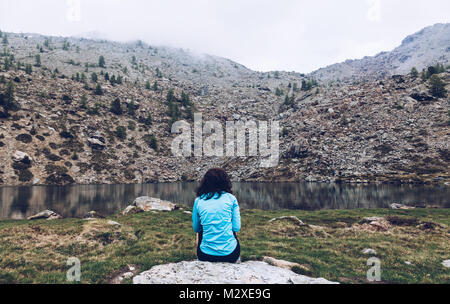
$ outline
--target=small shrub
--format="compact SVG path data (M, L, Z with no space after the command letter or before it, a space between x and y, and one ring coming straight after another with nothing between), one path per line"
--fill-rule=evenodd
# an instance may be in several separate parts
M120 139L121 140L127 139L126 138L126 128L123 126L118 126L117 128L116 126L116 130L115 133L116 137Z

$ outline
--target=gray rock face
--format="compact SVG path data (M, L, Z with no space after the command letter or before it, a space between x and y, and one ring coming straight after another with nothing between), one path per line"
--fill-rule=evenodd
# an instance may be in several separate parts
M392 204L390 204L390 209L414 209L414 207L403 205L405 204L394 203Z
M158 198L154 198L146 196L136 198L134 202L133 201L133 206L134 206L145 211L157 210L158 211L171 211L177 209L177 206L171 202L162 200Z
M29 220L48 219L46 220L62 219L62 216L58 214L53 211L49 210L45 210L43 211L38 213L34 215L27 218Z
M18 162L29 163L33 160L32 159L27 153L20 151L16 151L12 156L13 161Z
M387 75L404 74L409 73L414 66L420 71L433 63L442 62L445 67L450 61L449 51L450 39L450 23L444 24L437 24L425 28L420 31L405 38L400 46L389 52L383 52L371 57L367 57L357 60L348 60L344 62L331 65L313 72L309 75L314 78L323 81L329 81L338 79L343 80L354 80L366 78L378 79ZM399 82L403 81L400 77Z
M103 142L96 138L89 138L88 141L88 145L94 150L101 150L105 149L105 144Z
M84 219L92 219L105 218L104 216L95 211L90 211L84 215L83 218Z
M287 269L276 267L260 261L250 261L240 264L218 263L214 263L194 261L184 261L182 262L155 266L133 278L133 284L338 284L321 278L312 278L297 274Z
M363 250L362 253L368 255L376 255L376 251L375 250L370 248L367 248Z
M124 215L130 215L139 213L144 212L142 209L135 207L137 206L130 205L126 207L122 213Z

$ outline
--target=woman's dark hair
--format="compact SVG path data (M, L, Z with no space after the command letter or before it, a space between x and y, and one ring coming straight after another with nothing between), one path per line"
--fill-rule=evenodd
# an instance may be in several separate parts
M201 197L206 200L213 198L216 194L218 199L222 194L222 192L226 192L232 194L232 189L231 191L232 186L228 175L223 169L217 168L209 169L201 181L199 186L196 191L197 197Z

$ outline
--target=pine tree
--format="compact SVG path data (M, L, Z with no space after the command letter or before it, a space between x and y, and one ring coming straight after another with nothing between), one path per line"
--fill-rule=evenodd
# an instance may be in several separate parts
M153 89L153 91L157 92L158 90L158 86L156 81L154 81L152 89Z
M122 140L126 139L127 135L126 134L126 128L122 126L118 126L117 128L116 126L116 135L118 138Z
M145 89L150 90L151 88L150 82L147 80L145 84Z
M163 77L162 73L157 66L156 71L156 75L158 78L162 78Z
M95 83L98 81L98 76L94 71L91 75L91 81Z
M98 66L102 68L105 68L105 60L104 56L101 55L99 58Z
M127 107L128 113L130 116L134 116L135 114L135 107L134 98L132 98L130 102L131 103L128 103Z
M157 140L154 134L151 134L149 139L149 144L150 148L151 148L156 151L158 149L158 145Z
M19 107L18 106L15 102L14 93L14 86L12 82L13 81L9 81L5 92L4 95L0 95L0 105L3 107L4 111L7 115L10 110L15 110Z
M146 124L144 125L151 125L152 123L152 118L150 113L149 112L147 118L146 118L144 123Z
M10 68L10 63L11 65L9 57L5 57L4 62L4 67L5 71L8 71Z
M182 90L181 97L181 103L185 106L191 105L190 104L190 100L188 94L187 94L183 91Z
M447 96L447 91L445 88L445 84L440 78L440 77L436 75L432 75L429 80L430 86L431 84L430 92L434 97L443 98Z
M26 64L25 71L28 75L31 75L32 73L32 65L30 64Z
M174 101L175 101L174 91L173 89L169 89L168 94L167 92L166 99L168 103L170 103Z
M2 39L2 43L5 45L8 45L9 42L8 41L7 35L5 34L4 34Z
M87 96L84 94L83 94L80 101L80 106L82 109L86 109L87 107Z
M96 95L103 95L103 90L100 84L101 83L98 83L94 92Z
M411 77L416 78L418 77L418 72L416 68L414 67L412 68L410 73Z
M117 115L122 115L123 113L120 100L121 99L117 98L112 102L110 109L111 112Z
M284 104L287 105L289 105L290 101L288 94L285 95L285 100Z
M41 58L40 54L37 54L35 57L35 65L36 67L40 67L41 65Z

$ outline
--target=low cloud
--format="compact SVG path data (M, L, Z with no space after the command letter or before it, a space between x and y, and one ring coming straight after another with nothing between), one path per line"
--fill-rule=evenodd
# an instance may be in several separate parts
M399 45L406 36L434 23L449 22L450 0L413 0L406 2L402 0L371 0L367 1L353 0L322 0L310 1L288 0L227 0L67 0L1 0L0 5L0 29L4 31L23 32L35 32L43 34L67 36L91 33L113 40L126 41L140 39L154 45L165 45L225 57L243 64L252 69L261 71L280 70L306 72L347 59L352 59L390 50Z

